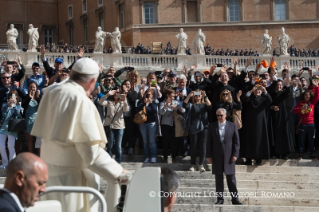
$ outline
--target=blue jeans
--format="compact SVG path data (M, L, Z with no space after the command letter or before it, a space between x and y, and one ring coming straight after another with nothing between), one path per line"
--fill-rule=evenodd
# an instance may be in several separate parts
M310 154L314 154L314 140L313 135L314 137L314 133L315 127L314 129L314 124L310 124L306 125L300 124L299 129L298 143L299 147L299 154L302 154L304 150L304 145L305 141L304 141L307 134L308 140L308 146Z
M116 154L116 161L119 163L121 163L122 149L121 145L122 143L122 138L124 133L124 129L111 129L110 134L108 140L108 146L107 151L112 158L112 151L113 145L115 142Z
M156 123L154 122L150 123L144 123L139 125L139 128L143 139L144 149L144 153L146 158L155 158L157 157L157 153L156 138L155 140L156 134Z

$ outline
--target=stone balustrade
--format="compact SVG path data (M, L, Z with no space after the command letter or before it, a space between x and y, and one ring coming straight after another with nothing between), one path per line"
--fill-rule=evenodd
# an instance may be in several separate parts
M104 69L108 69L110 67L114 67L118 69L124 66L133 66L136 70L141 71L141 75L144 75L150 71L160 71L165 68L174 69L179 72L185 64L188 68L193 64L197 64L197 70L203 71L204 70L209 70L212 65L221 63L229 66L233 66L233 57L227 56L199 55L157 55L153 54L149 55L143 54L113 54L91 53L85 53L83 56L92 58L99 63L103 65ZM317 65L319 65L319 57L298 57L282 56L280 57L276 57L276 61L279 72L282 70L284 62L287 62L290 66L292 73L296 73L303 67L308 67L313 68ZM0 63L6 58L12 60L16 60L17 54L21 56L22 61L25 65L27 69L27 74L31 72L31 66L33 62L38 62L41 64L40 52L21 52L5 51L0 53ZM73 63L77 56L77 53L57 53L47 52L46 56L50 65L53 66L54 62L57 57L63 58L65 67L67 67ZM249 66L249 70L254 70L257 64L264 60L270 61L270 56L254 56L251 65ZM238 68L239 70L244 68L249 56L238 56ZM267 69L262 69L261 72L265 71Z

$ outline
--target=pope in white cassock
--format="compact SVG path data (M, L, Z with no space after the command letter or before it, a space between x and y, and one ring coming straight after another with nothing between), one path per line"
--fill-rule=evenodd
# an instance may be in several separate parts
M51 86L42 90L44 94L41 101L38 112L31 134L44 139L41 148L41 158L47 163L49 170L49 179L46 186L86 186L99 189L100 176L109 181L113 181L117 180L121 173L126 172L116 161L111 158L107 152L103 149L107 142L103 126L102 125L99 114L95 106L88 96L93 90L99 73L99 68L97 63L91 59L87 58L81 58L74 65L71 72L70 79L63 84ZM93 195L77 193L53 193L43 196L49 200L56 200L60 201L64 212L71 212L82 211L80 212L98 211L98 201Z

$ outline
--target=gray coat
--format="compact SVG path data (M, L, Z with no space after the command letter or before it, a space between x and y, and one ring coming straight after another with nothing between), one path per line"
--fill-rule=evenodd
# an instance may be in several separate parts
M293 108L293 99L294 101L293 96L294 98L293 86L290 86L290 92L289 97L285 100L286 102L286 108L288 112L291 112ZM305 89L303 88L300 89L299 86L295 92L296 104L299 102L301 97L302 93L304 93Z

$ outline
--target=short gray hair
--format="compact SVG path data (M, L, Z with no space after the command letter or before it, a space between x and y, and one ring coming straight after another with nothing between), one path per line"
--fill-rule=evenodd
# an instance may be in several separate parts
M74 81L82 84L86 84L87 83L94 78L98 79L99 73L93 74L81 74L75 71L71 71L70 78L70 80L74 80Z
M179 76L178 74L178 79L182 79L186 81L187 81L187 79L185 75L181 74Z
M177 190L180 185L180 178L178 174L172 169L167 167L161 167L161 175L163 176L164 186L163 191L166 193L171 193Z
M218 111L223 111L224 115L225 114L227 113L226 109L222 108L218 108L220 109L217 109L216 113L217 115Z

